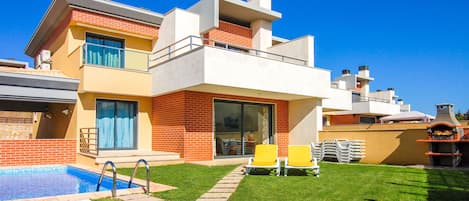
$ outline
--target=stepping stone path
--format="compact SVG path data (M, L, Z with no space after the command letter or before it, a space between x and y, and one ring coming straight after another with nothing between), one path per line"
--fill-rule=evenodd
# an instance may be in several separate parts
M131 195L126 195L120 196L117 198L123 201L165 201L162 199L154 197L144 194L129 194Z
M229 174L222 179L206 193L201 196L197 201L227 201L233 192L235 192L239 184L244 177L244 173L242 170L244 169L244 165L242 165L234 169L230 174Z

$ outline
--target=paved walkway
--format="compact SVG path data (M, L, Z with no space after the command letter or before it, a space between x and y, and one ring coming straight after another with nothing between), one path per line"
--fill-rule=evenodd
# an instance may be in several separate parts
M229 174L222 179L206 193L201 196L197 201L227 201L233 192L235 192L239 184L244 177L244 173L242 170L244 169L244 165L241 165L236 168Z
M162 199L154 197L144 194L129 194L131 195L127 195L119 196L118 199L125 201L165 201Z

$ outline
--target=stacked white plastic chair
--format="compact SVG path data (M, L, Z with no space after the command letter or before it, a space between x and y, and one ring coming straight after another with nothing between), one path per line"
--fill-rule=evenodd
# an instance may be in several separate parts
M335 160L341 163L348 163L352 161L356 161L361 159L365 157L365 150L364 146L365 142L362 140L339 140L333 139L335 140L327 140L320 143L312 143L312 150L313 156L321 160Z
M365 151L366 153L365 145L365 141L363 140L349 140L349 141L351 144L351 153L352 159L353 161L357 161L365 157Z
M312 155L313 157L318 159L319 160L323 160L324 154L322 146L322 143L312 143L311 146Z

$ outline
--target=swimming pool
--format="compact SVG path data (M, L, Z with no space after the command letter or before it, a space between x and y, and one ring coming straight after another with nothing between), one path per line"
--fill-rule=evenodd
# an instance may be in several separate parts
M51 196L92 192L96 192L97 182L99 178L99 174L70 166L45 166L43 167L11 168L0 168L0 201L6 200L32 198ZM108 177L104 177L103 182L100 188L100 191L107 191L112 189L112 178ZM120 180L117 180L117 189L128 189L128 182ZM133 185L132 188L137 187L137 185Z

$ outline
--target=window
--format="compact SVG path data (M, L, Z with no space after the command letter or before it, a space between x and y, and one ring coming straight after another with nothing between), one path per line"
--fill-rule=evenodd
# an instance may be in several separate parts
M218 157L252 155L256 144L267 144L274 143L272 135L272 105L240 102L215 100L215 133L216 155Z
M85 52L85 60L86 64L98 65L116 68L123 68L125 63L124 40L95 34L87 33L86 36L86 45L84 50Z
M239 52L243 52L247 53L249 52L248 50L243 48L230 45L225 43L215 42L215 46L217 47L221 47L222 48L231 50Z
M360 124L372 124L376 123L376 118L374 117L360 117Z

